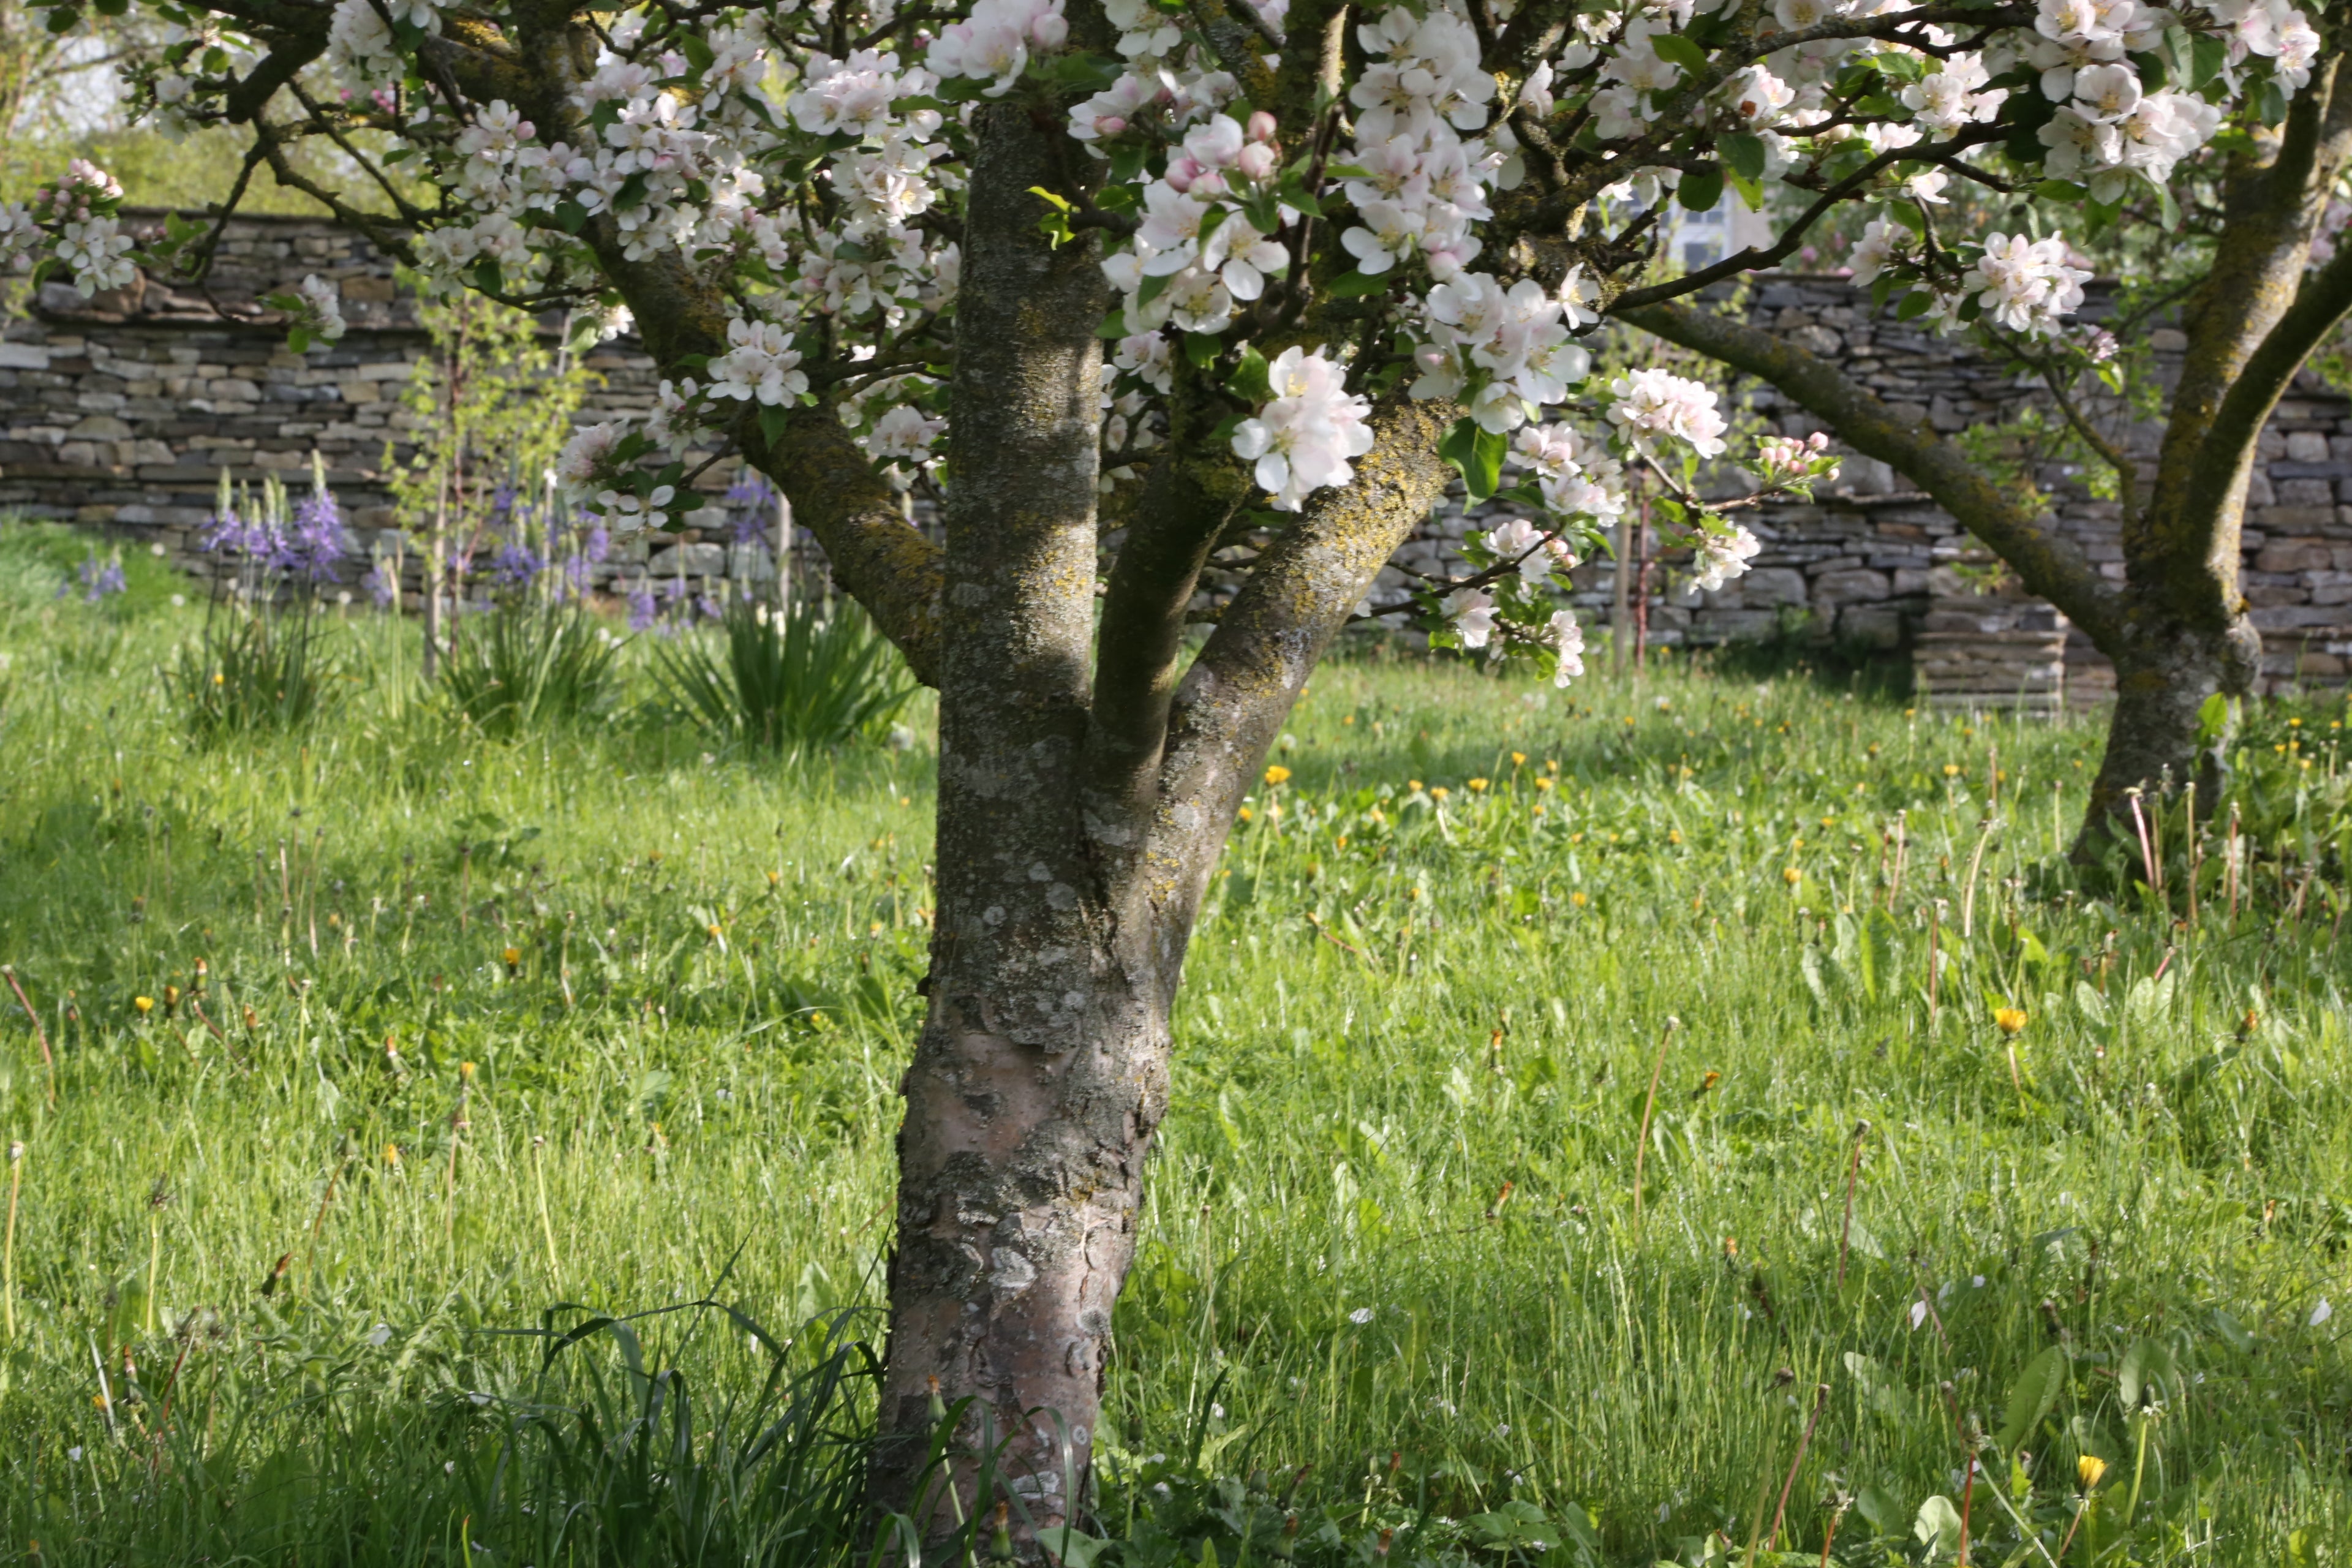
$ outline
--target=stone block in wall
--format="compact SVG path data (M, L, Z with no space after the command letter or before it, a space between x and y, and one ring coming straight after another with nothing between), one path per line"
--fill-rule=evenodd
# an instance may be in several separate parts
M2261 572L2287 574L2327 570L2335 565L2334 552L2325 541L2307 538L2275 539L2260 549L2253 564Z
M1768 610L1776 606L1801 606L1808 601L1807 581L1803 573L1793 569L1779 567L1761 567L1753 569L1738 581L1744 606Z
M1812 588L1815 600L1825 606L1836 606L1857 603L1882 602L1891 595L1891 583L1885 573L1850 568L1827 571L1813 578Z
M1838 610L1835 625L1836 635L1842 639L1881 651L1892 651L1903 644L1906 617L1900 608L1889 603L1850 604Z
M712 543L677 544L655 552L648 563L648 571L656 577L686 576L690 578L725 575L727 563L725 547Z

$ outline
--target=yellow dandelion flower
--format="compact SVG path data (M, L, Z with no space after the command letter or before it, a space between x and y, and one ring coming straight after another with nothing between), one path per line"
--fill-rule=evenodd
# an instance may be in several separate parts
M1245 823L1254 820L1254 813L1251 807L1245 805L1239 808L1237 814L1238 819Z
M151 1012L154 1005L153 998L144 995L138 995L133 998L133 1005L139 1013L145 1015Z
M1588 896L1583 891L1575 891L1570 894L1570 902L1573 907L1580 908L1585 907L1588 902Z
M1958 764L1948 763L1943 766L1943 773L1948 777L1953 777L1958 776L1961 770Z
M1266 769L1264 775L1265 781L1268 785L1278 785L1287 781L1291 775L1291 770L1280 764L1273 764Z
M1424 787L1423 782L1417 779L1408 779L1407 788L1410 793L1420 793Z
M1535 788L1540 792L1549 791L1554 786L1554 782L1549 776L1538 776L1535 781Z
M1801 880L1802 874L1800 868L1792 866L1784 869L1783 876L1784 882L1792 887Z
M1434 800L1442 802L1450 797L1450 791L1446 786L1433 786L1429 793Z
M2003 1035L2012 1037L2021 1032L2029 1021L2029 1016L2025 1010L2011 1006L1996 1009L1993 1020Z
M2106 1461L2094 1455L2084 1454L2078 1458L2077 1472L2081 1485L2086 1489L2095 1488L2105 1473L2108 1468Z
M1467 787L1475 793L1483 793L1488 788L1489 781L1483 777L1475 777L1467 781Z

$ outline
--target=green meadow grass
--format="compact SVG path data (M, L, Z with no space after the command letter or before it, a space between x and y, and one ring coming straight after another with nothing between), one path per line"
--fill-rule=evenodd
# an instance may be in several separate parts
M2176 804L2164 904L2123 876L2079 882L2058 861L2098 753L2097 723L1940 716L1812 681L1679 671L1551 687L1370 655L1318 673L1219 869L1181 1001L1174 1087L1107 1395L1101 1562L1821 1562L1853 1563L1953 1562L1965 1512L1972 1563L2046 1562L2074 1521L2066 1563L2342 1563L2352 1538L2346 1239L2352 1230L2336 705L2282 703L2252 719L2238 790L2255 852L2231 909L2220 834L2202 838L2195 924ZM488 740L414 688L414 631L353 619L338 705L306 732L196 745L157 674L198 620L154 598L127 616L26 594L0 625L0 942L39 1015L51 1062L12 998L0 1029L0 1136L19 1141L0 1393L0 1552L47 1564L814 1563L855 1556L856 1465L889 1225L896 1078L920 1019L932 760L929 748L748 760L654 710Z

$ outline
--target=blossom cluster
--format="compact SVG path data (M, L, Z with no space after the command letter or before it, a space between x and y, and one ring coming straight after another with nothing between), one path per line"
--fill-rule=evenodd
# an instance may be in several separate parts
M1274 394L1255 416L1239 423L1231 439L1234 455L1254 464L1254 477L1278 510L1299 510L1307 493L1323 487L1346 485L1354 476L1349 460L1368 452L1374 439L1367 420L1369 400L1346 391L1340 367L1321 353L1309 354L1294 345L1270 363L1268 379Z
M1622 514L1623 466L1722 458L1729 432L1705 387L1647 369L1595 386L1587 333L1676 204L1706 205L1712 191L1769 211L1776 184L1837 190L1871 209L1853 268L1857 284L1924 295L1906 310L1942 326L2048 336L2080 302L2085 271L2058 233L1929 234L1980 159L2101 209L2165 188L2242 103L2273 110L2310 80L2321 36L2288 0L2035 0L1984 26L1933 23L1902 0L1769 0L1754 36L1724 0L1618 0L1575 9L1539 59L1505 58L1465 0L1369 5L1292 37L1286 0L1239 0L1209 20L1167 0L1105 0L1110 52L1088 54L1063 0L779 0L693 15L628 5L583 20L557 87L466 100L442 64L450 51L507 48L520 34L499 2L460 15L428 0L335 0L304 90L399 152L403 177L431 188L415 256L435 284L559 303L608 321L646 278L688 277L703 288L724 347L670 366L643 419L580 431L558 466L568 496L625 528L699 503L684 474L689 450L820 405L837 413L891 484L950 484L941 366L952 354L961 199L977 106L1002 101L1066 131L1092 173L1046 195L1066 240L1086 227L1117 300L1099 399L1105 486L1131 479L1167 430L1163 403L1192 372L1233 405L1223 435L1276 511L1349 481L1370 442L1370 397L1390 386L1457 406L1483 472L1507 441L1547 532L1592 531ZM111 182L80 164L26 205L0 207L0 262L52 265L87 296L136 275ZM261 57L232 16L196 9L141 87L141 108L177 129L222 118L237 65ZM1496 216L1530 205L1529 181L1564 163L1600 172L1540 256ZM285 310L299 336L331 342L344 325L331 287L310 279ZM1754 552L1728 526L1693 534L1701 584L1728 582ZM1764 449L1755 467L1769 483L1805 483L1822 456ZM1345 65L1304 96L1274 82L1326 56Z

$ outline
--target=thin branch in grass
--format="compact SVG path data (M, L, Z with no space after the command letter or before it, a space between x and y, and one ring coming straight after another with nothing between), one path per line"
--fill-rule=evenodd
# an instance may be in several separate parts
M1864 1145L1871 1128L1869 1121L1857 1121L1853 1136L1836 1280L1841 1290L1845 1283L1853 1210L1861 1156Z
M5 977L32 1025L48 1081L47 1099L53 1108L57 1102L55 1062L46 1033L37 1012L29 1002L13 964L0 964L0 975Z
M1661 1033L1638 1134L1635 1155L1633 1190L1634 1230L1638 1241L1643 1219L1643 1179L1648 1135L1664 1064L1671 1037L1680 1026L1678 1017L1669 1016Z

